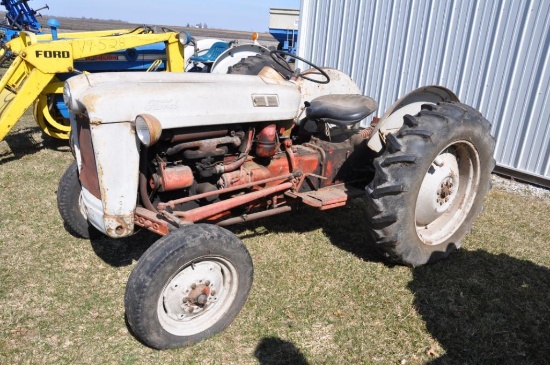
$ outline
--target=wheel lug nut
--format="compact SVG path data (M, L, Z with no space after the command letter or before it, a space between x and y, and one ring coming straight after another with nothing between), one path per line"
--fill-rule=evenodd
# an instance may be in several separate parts
M196 284L194 283L191 285L191 289L195 289L196 288Z
M210 294L213 296L216 295L216 291L214 290L212 290Z
M189 299L188 297L184 297L182 300L182 303L186 303L190 300Z
M210 282L208 279L205 283L206 286L210 286Z

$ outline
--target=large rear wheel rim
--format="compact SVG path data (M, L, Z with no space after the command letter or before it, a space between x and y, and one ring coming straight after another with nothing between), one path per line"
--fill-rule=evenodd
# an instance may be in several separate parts
M415 211L416 232L421 241L427 245L438 245L450 239L468 217L476 198L480 182L480 160L478 152L472 143L463 140L451 143L438 154L428 169L420 187L416 202Z

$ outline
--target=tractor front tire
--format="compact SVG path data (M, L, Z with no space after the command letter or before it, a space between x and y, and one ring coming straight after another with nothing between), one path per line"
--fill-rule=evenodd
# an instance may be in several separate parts
M438 261L460 247L464 237L471 230L474 220L481 211L484 198L490 188L490 175L495 165L493 154L496 140L490 135L490 123L476 110L463 104L454 102L442 102L437 105L425 104L417 116L405 115L403 125L399 131L386 137L386 147L382 154L374 160L375 176L366 189L367 205L367 222L372 239L377 249L390 261L411 266L417 266Z
M253 278L253 267L252 260L244 244L232 233L221 227L207 224L197 224L183 227L161 238L144 253L129 277L125 297L125 304L127 321L137 338L150 347L157 349L165 349L187 346L209 337L223 330L233 321L244 305L250 292Z
M59 183L57 193L57 200L58 210L63 220L65 227L69 233L78 238L91 238L99 235L99 231L89 224L85 209L82 204L81 197L81 187L78 175L78 170L77 163L75 160L66 170Z

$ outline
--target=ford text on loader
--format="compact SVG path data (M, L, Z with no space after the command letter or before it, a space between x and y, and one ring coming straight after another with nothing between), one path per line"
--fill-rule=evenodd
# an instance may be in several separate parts
M291 70L282 59L290 54L272 50L271 58L251 57L232 67L232 74L98 74L74 76L65 83L64 98L71 111L72 147L76 159L61 179L58 191L58 208L67 228L77 236L88 237L99 232L113 238L129 236L140 226L163 236L143 254L130 276L125 294L126 319L137 337L151 347L162 349L189 345L226 328L242 308L251 289L253 274L252 260L244 244L224 226L287 212L304 205L326 210L346 205L353 198L364 198L367 203L366 223L371 235L358 244L373 244L390 261L415 266L437 261L458 248L482 207L493 165L494 140L490 134L490 124L477 110L460 103L452 91L438 86L422 87L404 96L365 129L358 124L377 109L377 102L359 91L355 83L341 71L314 66L305 72ZM268 65L278 63L286 77ZM256 76L255 66L267 64Z

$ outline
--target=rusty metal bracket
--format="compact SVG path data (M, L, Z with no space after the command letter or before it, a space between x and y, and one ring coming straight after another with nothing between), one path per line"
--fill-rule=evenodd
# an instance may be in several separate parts
M169 222L165 221L157 214L145 208L137 206L135 212L134 217L134 221L136 225L143 227L158 234L163 235L168 234L170 230L169 226Z
M304 143L303 146L306 147L312 148L316 150L320 153L321 157L321 161L320 163L322 167L321 176L325 176L326 174L326 152L319 146L309 143Z

